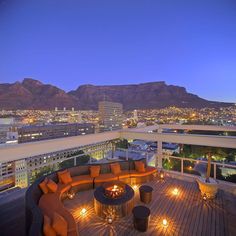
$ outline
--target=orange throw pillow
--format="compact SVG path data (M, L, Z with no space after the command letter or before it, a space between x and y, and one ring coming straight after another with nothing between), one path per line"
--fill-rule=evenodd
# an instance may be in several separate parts
M49 217L46 215L44 215L44 219L43 230L44 236L56 236L56 232L51 225L51 221Z
M145 170L145 166L143 162L139 161L135 161L135 170L139 172L145 172L146 168Z
M47 185L49 192L51 192L55 193L57 190L57 185L53 180L49 179Z
M90 176L93 178L98 177L100 173L100 166L90 166Z
M67 222L63 217L56 212L54 212L53 217L53 221L52 226L55 231L56 231L57 235L62 236L67 236L68 223Z
M64 184L68 184L68 183L72 182L72 179L69 171L66 172L61 174L60 173L60 178L62 183Z
M47 194L49 190L48 189L47 185L48 181L48 178L45 178L39 185L40 189L42 190L44 194Z
M116 164L110 164L111 170L114 175L118 175L121 171L120 164L118 163L114 163Z
M57 172L59 182L62 183L61 175L62 175L68 172L67 168L66 170L61 171Z

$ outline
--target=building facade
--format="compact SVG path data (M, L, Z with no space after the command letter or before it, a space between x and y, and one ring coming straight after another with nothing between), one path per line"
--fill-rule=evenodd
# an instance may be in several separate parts
M121 103L117 103L105 101L101 101L103 102L99 102L99 120L100 132L113 130L122 129L123 115L123 106Z
M27 181L27 184L30 184L37 179L40 174L45 171L55 171L61 168L63 162L67 162L68 160L72 160L70 165L74 166L75 157L78 156L88 155L90 158L89 162L98 161L106 157L108 153L112 151L113 143L115 141L111 141L107 142L102 142L89 145L82 146L77 148L49 153L45 153L45 154L27 158L22 160L27 168L27 176L23 179L25 171L15 172L18 181L15 182L15 186L19 182ZM20 172L22 174L22 178L18 177ZM85 154L77 154L82 151Z
M65 124L54 124L38 126L37 125L29 126L25 126L18 129L18 143L23 143L42 140L59 138L66 137L81 135L89 134L93 134L95 131L95 127L93 124L89 123L73 123L71 124L67 123Z
M11 161L7 162L0 163L0 191L5 190L3 189L9 188L15 186L15 162Z

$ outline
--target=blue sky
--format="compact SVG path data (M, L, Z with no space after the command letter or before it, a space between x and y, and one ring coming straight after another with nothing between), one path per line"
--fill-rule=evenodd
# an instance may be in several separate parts
M190 92L211 100L236 102L236 0L230 0L82 0L0 0L0 83L20 81L25 77L31 77L46 83L53 84L68 91L76 88L82 84L93 84L100 85L141 83L155 81L164 81L168 84L183 86Z

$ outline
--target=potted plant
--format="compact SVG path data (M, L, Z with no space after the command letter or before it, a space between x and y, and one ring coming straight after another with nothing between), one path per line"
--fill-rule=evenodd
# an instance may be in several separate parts
M215 198L216 195L218 190L218 182L214 179L210 177L211 173L211 167L212 153L212 149L208 148L207 155L206 154L208 162L207 163L207 167L206 178L200 177L199 176L197 180L199 188L201 192L201 195L205 198Z

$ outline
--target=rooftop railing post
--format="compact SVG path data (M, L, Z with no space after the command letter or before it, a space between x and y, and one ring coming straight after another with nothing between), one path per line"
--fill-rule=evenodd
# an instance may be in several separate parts
M214 165L214 178L215 180L217 176L216 175L216 166L217 168L216 163L214 163L213 167Z
M184 167L183 162L184 161L181 157L181 174L185 173L184 172L184 168L182 167Z
M76 157L74 157L74 166L76 166Z
M158 140L157 143L157 164L158 168L162 168L163 151L162 148L162 141ZM158 133L162 133L162 129L160 127L157 131Z
M157 169L158 165L158 156L157 152L153 155L155 155L155 166Z

